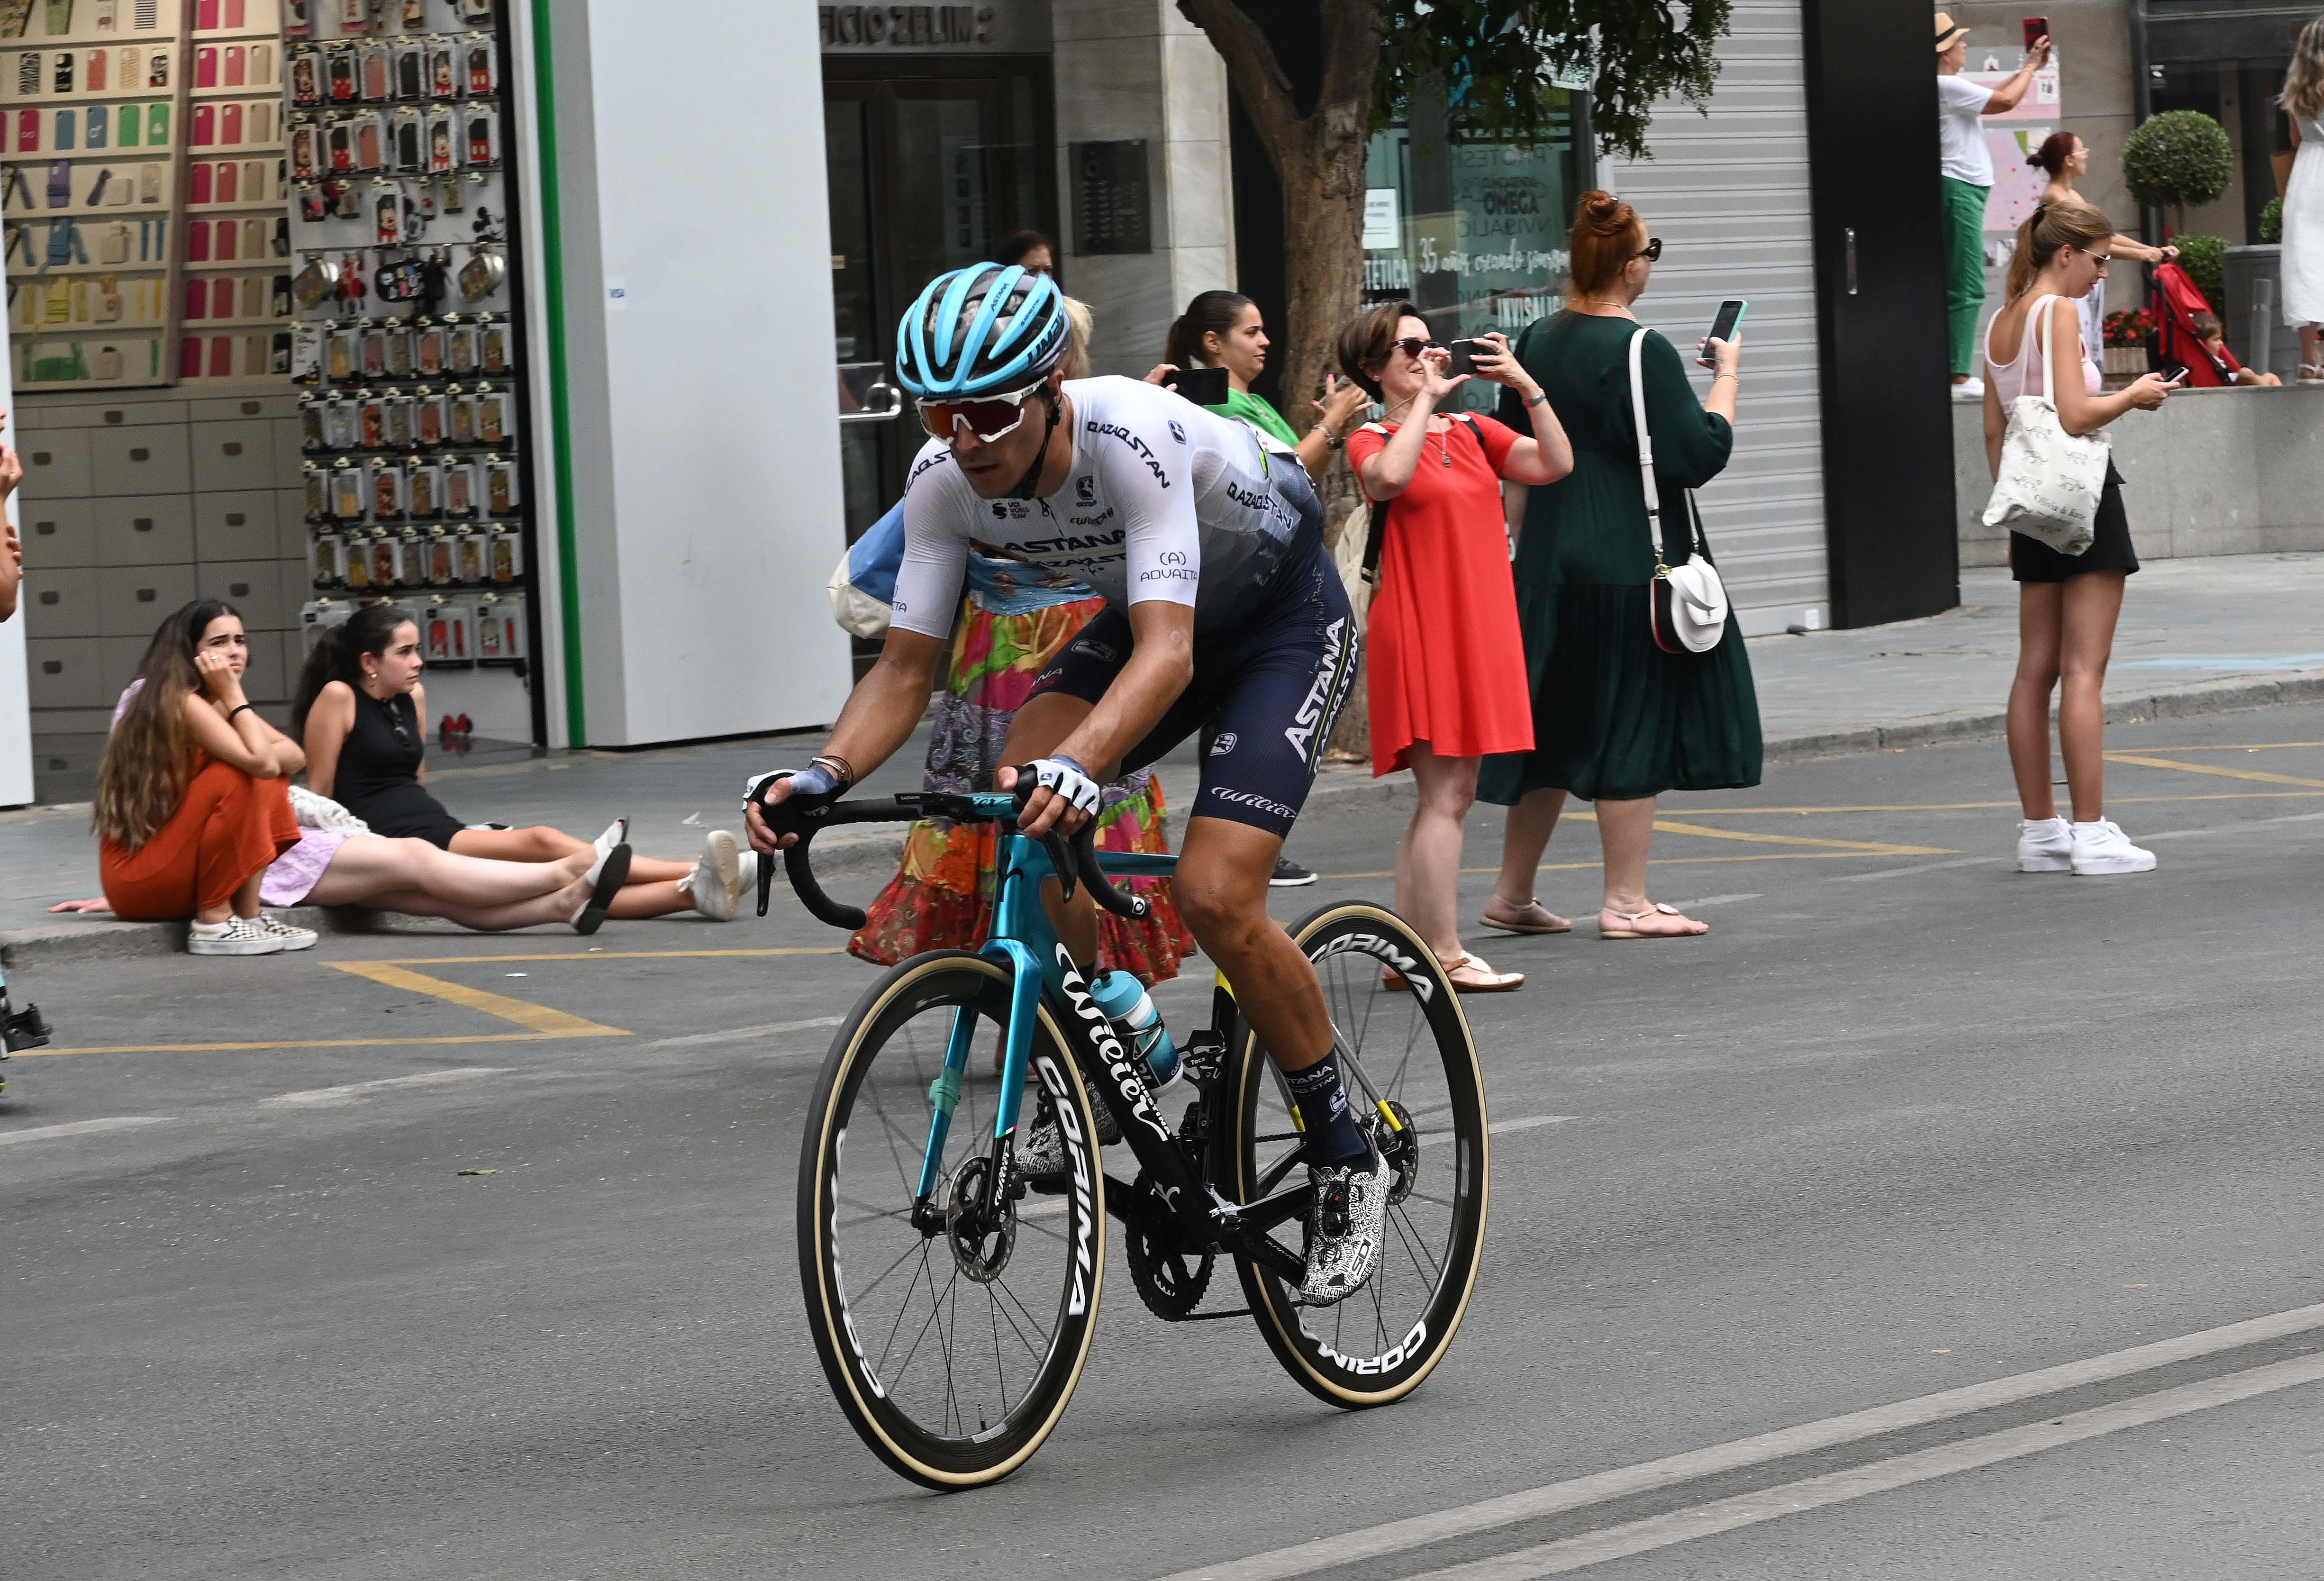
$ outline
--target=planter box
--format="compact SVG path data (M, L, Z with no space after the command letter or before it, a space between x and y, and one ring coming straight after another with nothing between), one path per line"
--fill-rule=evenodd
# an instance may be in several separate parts
M2135 377L2148 372L2148 354L2144 346L2125 347L2110 347L2103 349L2102 372L2108 375L2126 375Z
M2281 298L2281 244L2265 244L2226 248L2224 264L2228 303L2222 312L2228 347L2245 365L2257 370L2276 373L2287 384L2295 381L2298 364L2297 333L2283 322ZM2255 297L2264 294L2269 300L2264 314L2255 313ZM2264 363L2260 356L2262 334L2267 337Z

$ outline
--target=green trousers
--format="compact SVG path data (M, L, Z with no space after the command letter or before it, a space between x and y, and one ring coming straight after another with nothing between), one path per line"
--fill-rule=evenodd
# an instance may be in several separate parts
M1986 295L1982 233L1989 188L1941 176L1943 198L1946 279L1951 373L1958 375L1974 374L1977 366L1976 329Z

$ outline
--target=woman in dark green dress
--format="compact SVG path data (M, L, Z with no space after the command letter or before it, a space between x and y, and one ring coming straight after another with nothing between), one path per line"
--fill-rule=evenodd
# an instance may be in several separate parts
M1487 926L1520 933L1564 932L1572 927L1534 898L1535 877L1566 795L1594 801L1604 850L1603 938L1682 938L1707 932L1707 925L1647 898L1646 871L1658 794L1757 785L1763 747L1756 697L1741 635L1731 614L1724 638L1707 653L1665 653L1652 639L1648 615L1654 564L1630 395L1628 349L1637 326L1629 307L1645 290L1660 249L1631 207L1599 190L1582 198L1573 233L1567 310L1528 328L1517 346L1518 359L1546 393L1574 448L1575 467L1563 481L1526 491L1515 570L1534 714L1535 750L1486 759L1478 790L1481 800L1510 807L1501 876L1481 920ZM1660 495L1667 506L1721 472L1732 448L1739 347L1722 341L1707 345L1717 366L1707 402L1698 402L1677 350L1651 332L1643 349L1645 395ZM1692 550L1681 510L1669 512L1664 558L1675 567Z

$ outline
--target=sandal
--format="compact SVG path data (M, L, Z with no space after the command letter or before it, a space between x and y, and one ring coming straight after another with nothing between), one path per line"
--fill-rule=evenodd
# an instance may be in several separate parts
M2324 384L2324 365L2313 365L2301 364L2296 377L2296 382L2302 384Z
M1530 897L1526 904L1502 919L1494 914L1494 901L1489 901L1480 919L1480 924L1487 928L1523 936L1562 934L1572 931L1572 920L1550 911L1536 899Z
M1457 994L1512 992L1524 986L1526 974L1497 972L1475 954L1465 952L1454 961L1439 963ZM1408 992L1405 978L1391 970L1383 969L1382 989L1388 992Z
M1601 910L1599 921L1601 939L1638 939L1700 937L1708 932L1708 924L1683 916L1674 906L1650 902L1646 909L1633 915L1618 912L1609 908ZM1678 919L1675 924L1660 922L1664 917ZM1641 926L1650 919L1655 920L1653 927Z

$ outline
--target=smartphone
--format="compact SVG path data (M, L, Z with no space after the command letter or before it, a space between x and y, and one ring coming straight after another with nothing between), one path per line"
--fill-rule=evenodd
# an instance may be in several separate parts
M2166 384L2174 385L2181 384L2189 378L2191 373L2191 367L2174 364L2165 381Z
M1476 374L1475 357L1481 342L1474 337L1452 340L1446 347L1451 356L1446 369L1446 377Z
M1738 330L1748 309L1748 300L1740 299L1730 299L1721 302L1705 340L1715 339L1733 343ZM1716 363L1707 349L1696 358L1701 366L1714 367Z
M2032 51L2040 39L2050 35L2050 23L2045 16L2025 17L2023 22L2024 46L2028 51Z
M1227 370L1214 367L1177 368L1165 374L1162 384L1196 405L1213 406L1224 404L1229 398L1230 386Z

